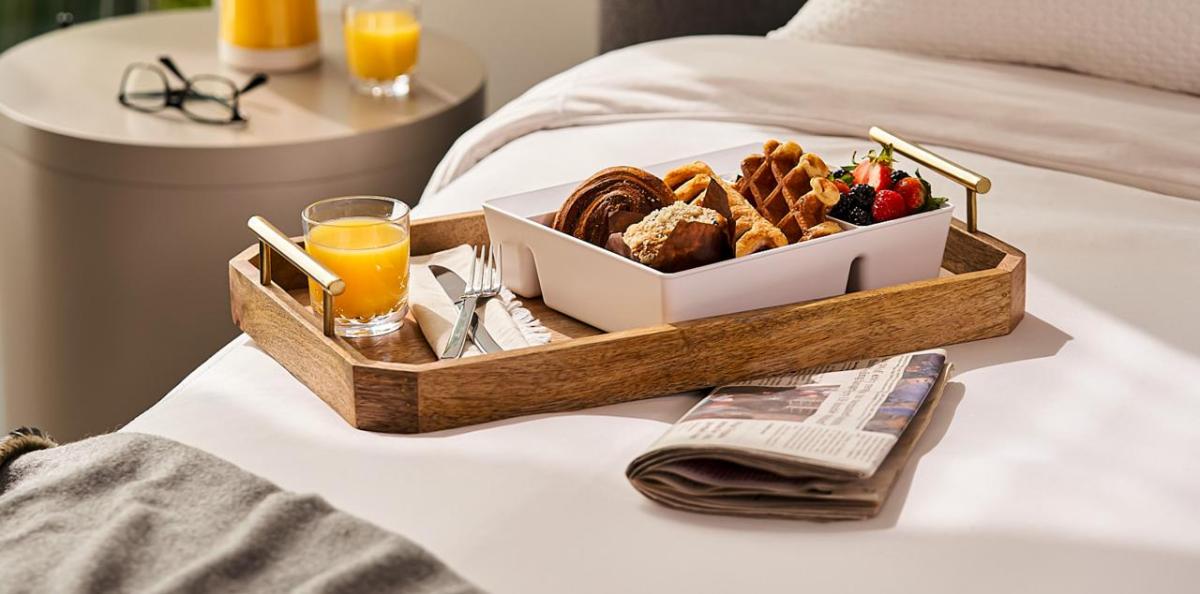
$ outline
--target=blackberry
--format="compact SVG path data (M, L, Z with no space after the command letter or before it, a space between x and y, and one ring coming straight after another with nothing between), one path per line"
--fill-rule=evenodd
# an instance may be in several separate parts
M892 172L891 177L891 183L893 186L903 179L910 177L909 173L897 169Z
M872 223L871 212L875 196L875 191L871 186L864 184L857 184L852 186L849 192L842 195L839 201L830 211L830 215L847 222L857 225L868 225Z
M846 194L844 199L848 200L847 208L858 206L866 209L869 211L875 197L875 191L872 186L865 184L856 184L850 188L850 191Z
M854 206L849 208L844 220L849 223L859 226L865 226L873 223L872 217L869 209L865 209L859 206Z

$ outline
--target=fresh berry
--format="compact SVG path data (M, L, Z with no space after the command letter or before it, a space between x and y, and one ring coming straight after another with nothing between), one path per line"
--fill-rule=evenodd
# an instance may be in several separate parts
M836 169L829 174L829 179L842 182L848 185L853 182L853 166Z
M869 210L875 198L876 192L874 188L865 184L856 184L849 189L848 198L851 202L847 207L860 206Z
M844 182L839 179L834 178L833 182L840 194L845 194L850 191L850 187Z
M891 188L892 176L893 150L891 145L885 145L878 155L873 150L861 161L856 164L853 173L853 179L856 184L868 184L876 191L885 190Z
M855 206L850 208L846 214L842 218L847 222L859 226L864 226L872 224L873 222L870 211L859 206Z
M891 178L893 189L895 189L895 185L899 183L902 180L910 177L908 173L902 170L896 169L891 173Z
M840 197L839 201L830 211L831 216L859 225L870 224L870 214L872 205L875 198L875 192L873 188L864 184L859 184L852 187ZM855 222L850 213L856 207L867 215L864 222ZM860 221L865 219L859 217Z
M903 196L897 192L892 190L883 190L876 193L875 200L871 212L873 220L877 222L881 222L898 218L906 215L909 211L907 205Z
M869 212L874 201L876 193L874 189L870 186L865 184L857 184L851 187L845 199L847 209L852 208L856 206L864 209Z
M863 184L859 184L850 188L849 192L840 198L838 203L835 207L840 207L843 212L847 212L852 208L857 206L864 209L869 212L874 200L875 194L874 190L870 186Z
M894 190L903 196L907 207L910 213L922 210L926 202L928 194L923 181L917 178L908 177L900 180L894 187Z

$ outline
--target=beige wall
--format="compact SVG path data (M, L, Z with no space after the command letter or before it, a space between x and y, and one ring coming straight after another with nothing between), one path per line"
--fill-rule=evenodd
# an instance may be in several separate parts
M422 18L427 25L449 34L467 43L481 55L488 68L487 112L492 112L533 85L597 54L598 45L599 0L424 0ZM342 0L321 0L323 10L338 10Z

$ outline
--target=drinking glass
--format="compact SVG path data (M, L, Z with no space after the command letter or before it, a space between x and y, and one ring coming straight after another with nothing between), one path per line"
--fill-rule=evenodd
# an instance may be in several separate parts
M402 202L391 198L370 196L329 198L309 205L302 213L306 252L340 277L345 283L345 292L333 298L336 334L347 337L376 336L393 332L401 327L408 309L408 291L410 240L409 207ZM309 279L310 301L318 316L322 315L322 289L316 282Z
M421 29L419 18L419 2L415 0L346 0L343 13L347 63L355 86L360 92L379 97L404 97L409 94L412 71L417 62Z

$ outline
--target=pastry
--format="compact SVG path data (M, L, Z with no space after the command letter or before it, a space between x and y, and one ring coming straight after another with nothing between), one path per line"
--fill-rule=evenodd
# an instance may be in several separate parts
M756 207L761 214L777 226L792 243L804 240L807 229L825 222L826 212L840 199L840 193L827 177L831 170L815 153L805 153L797 143L768 140L763 147L763 153L749 155L741 162L742 176L736 186Z
M691 202L707 188L712 178L716 177L711 168L704 162L697 161L676 168L666 173L663 179L664 183L673 191L675 200L680 201Z
M720 184L709 176L704 175L708 180L708 184L703 193L694 200L692 204L713 210L725 218L726 222L725 226L727 241L732 251L736 248L736 221L731 209L728 194Z
M730 211L734 219L734 257L741 257L764 250L787 245L788 239L778 228L765 218L730 184L712 171L706 163L695 162L672 170L664 176L664 180L674 191L676 199L683 201L703 200L703 192L708 186L709 182L715 182L725 191Z
M805 241L838 233L842 231L841 226L835 221L831 220L827 220L813 227L811 227L805 231L802 241Z
M732 252L727 231L726 218L714 210L680 201L653 212L640 221L628 227L621 236L631 258L663 272L674 272L689 269L729 258Z
M668 206L675 201L673 193L658 177L639 169L631 167L613 167L598 172L575 189L562 206L554 218L553 228L603 248L612 234L621 232L653 211Z
M676 272L733 257L739 257L840 232L841 225L827 219L828 212L842 200L837 183L829 179L829 169L821 159L793 142L768 141L763 145L763 152L746 156L741 165L744 174L736 186L715 173L708 164L698 161L669 170L662 179L634 167L616 167L602 170L576 188L553 217L553 228L664 272Z

